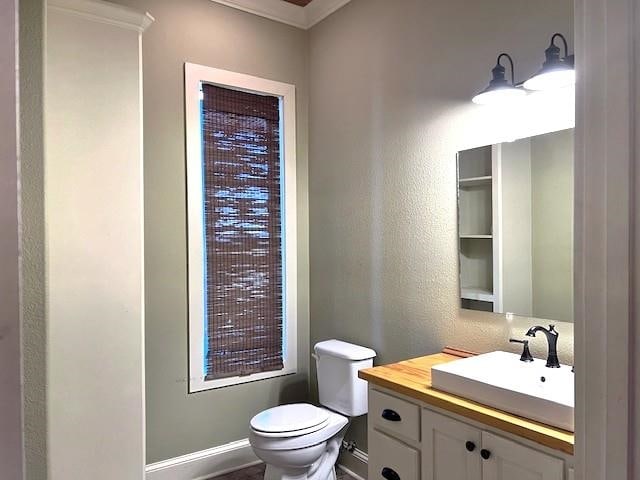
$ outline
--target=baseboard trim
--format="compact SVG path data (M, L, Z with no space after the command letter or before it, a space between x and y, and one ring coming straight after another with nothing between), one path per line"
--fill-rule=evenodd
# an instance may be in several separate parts
M351 477L355 480L367 480L350 469L342 465L338 465L339 468L345 472Z
M368 464L368 454L365 452L356 448L352 453L352 456L361 462L365 464Z
M352 466L345 466L343 462L338 464L339 469L340 468L356 480L367 480L367 474L366 476L368 461L368 454L356 448L353 452L348 452L347 455L349 455L355 460L360 463L360 465ZM358 469L362 474L360 474L354 470ZM345 460L344 456L342 459Z
M239 441L233 442L209 449L192 453L147 465L145 479L150 480L204 480L260 463L260 460L255 456L247 438Z
M248 438L213 448L184 455L147 465L145 479L150 480L204 480L255 465L260 463L250 446ZM362 464L362 469L366 472L368 457L367 453L357 449L349 453L353 458ZM339 463L339 467L356 480L367 480L351 468Z

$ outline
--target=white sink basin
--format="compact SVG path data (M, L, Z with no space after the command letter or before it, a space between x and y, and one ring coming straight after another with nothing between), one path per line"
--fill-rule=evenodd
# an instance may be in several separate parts
M546 368L544 360L537 359L529 363L519 361L520 356L510 353L498 351L433 366L432 371L432 387L437 389L523 417L574 432L574 375L571 371L571 367L563 365L559 368Z

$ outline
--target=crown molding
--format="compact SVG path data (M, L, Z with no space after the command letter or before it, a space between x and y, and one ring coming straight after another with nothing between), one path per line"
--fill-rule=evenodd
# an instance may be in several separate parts
M307 30L352 0L314 0L305 7L298 6L281 0L210 0L214 2L283 23Z
M324 19L351 1L352 0L314 0L304 8L306 13L307 25L306 29L310 28Z
M142 33L155 19L148 13L141 13L135 10L109 2L98 0L47 0L47 9L61 11L73 15L84 17L93 21L113 25L138 31Z

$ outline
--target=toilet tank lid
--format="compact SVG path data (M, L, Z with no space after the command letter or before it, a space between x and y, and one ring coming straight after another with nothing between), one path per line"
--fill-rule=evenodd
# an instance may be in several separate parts
M319 356L327 355L354 361L370 359L376 357L376 352L369 348L334 339L320 342L317 343L314 348L315 354Z

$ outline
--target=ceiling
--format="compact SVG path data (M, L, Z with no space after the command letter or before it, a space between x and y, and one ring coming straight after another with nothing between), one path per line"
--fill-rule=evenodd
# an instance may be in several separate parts
M211 1L287 24L304 29L308 29L345 5L352 0L211 0Z
M300 6L304 7L310 3L311 3L312 0L282 0L299 6Z

